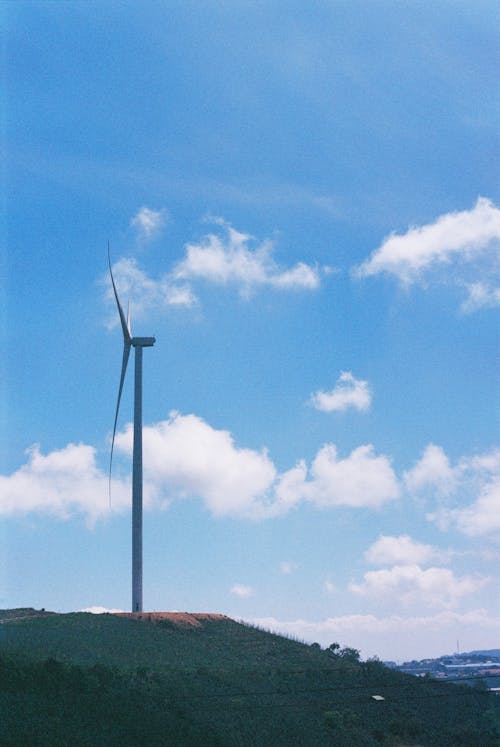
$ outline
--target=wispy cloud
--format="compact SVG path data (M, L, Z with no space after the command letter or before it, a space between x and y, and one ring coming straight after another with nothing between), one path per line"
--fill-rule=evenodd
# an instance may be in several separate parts
M248 598L254 595L254 589L247 585L236 583L231 587L230 592L235 595L241 598Z
M292 561L282 561L279 565L279 569L281 574L285 575L289 575L293 573L299 567L298 564Z
M473 283L464 283L464 287L466 288L468 295L466 299L461 306L461 310L465 313L471 313L482 308L492 308L500 306L500 287L494 287L486 282L477 282Z
M122 258L113 264L113 274L120 299L123 304L130 303L132 321L139 319L151 311L160 311L168 307L193 307L197 302L197 298L188 284L175 282L168 273L156 280L148 276L145 271L140 268L136 260L131 258ZM106 275L104 282L106 289L106 299L110 312L108 323L108 327L114 327L119 323L112 286L110 279Z
M130 225L136 230L137 234L138 240L142 242L146 242L158 237L160 234L168 219L168 211L163 208L159 210L154 210L143 205L132 219Z
M462 307L464 311L470 312L482 307L500 305L500 288L491 285L493 277L498 276L498 261L500 242L500 210L488 199L480 197L472 210L443 214L432 223L410 228L404 235L391 234L367 260L354 270L354 275L362 278L384 273L393 275L404 285L415 283L428 284L433 282L448 283L452 282L467 289L469 295Z
M371 402L371 391L367 381L356 379L350 371L341 372L334 388L330 391L319 390L311 395L310 400L310 404L315 408L324 412L328 412L343 411L350 408L356 409L360 411L366 411L370 408Z

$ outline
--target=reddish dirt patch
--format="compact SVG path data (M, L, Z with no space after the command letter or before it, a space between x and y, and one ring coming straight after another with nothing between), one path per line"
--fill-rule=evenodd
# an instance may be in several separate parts
M157 622L162 620L166 620L180 627L193 627L197 628L202 626L205 621L218 621L230 619L224 615L213 613L198 613L176 612L144 612L140 613L113 613L117 616L152 622Z

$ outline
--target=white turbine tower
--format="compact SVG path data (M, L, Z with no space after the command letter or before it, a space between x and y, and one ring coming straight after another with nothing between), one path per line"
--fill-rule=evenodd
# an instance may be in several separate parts
M109 479L111 486L111 473L113 453L117 422L123 386L131 347L135 348L134 414L133 447L132 487L132 612L143 612L142 593L142 525L143 481L142 456L142 348L155 345L155 337L132 337L131 332L129 314L126 320L120 303L112 271L109 244L108 242L108 261L111 280L116 301L122 329L124 342L122 364L115 416L110 456Z

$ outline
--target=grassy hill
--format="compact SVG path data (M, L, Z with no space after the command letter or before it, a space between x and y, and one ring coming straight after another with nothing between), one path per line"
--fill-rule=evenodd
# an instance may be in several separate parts
M235 622L224 616L197 615L141 616L93 615L84 613L58 614L25 609L0 612L0 744L5 745L174 745L226 745L372 747L377 745L494 747L498 743L495 734L495 697L481 690L415 678L387 669L379 661L360 662L352 649L323 650ZM380 695L385 699L377 702L371 696Z

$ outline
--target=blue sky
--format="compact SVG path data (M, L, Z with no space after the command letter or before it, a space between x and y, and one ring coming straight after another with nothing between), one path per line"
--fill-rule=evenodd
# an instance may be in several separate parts
M19 2L2 6L7 31L4 142L7 154L2 285L3 400L0 493L3 557L0 604L66 611L87 608L128 609L130 602L130 474L132 379L129 371L118 426L111 510L108 505L107 465L123 344L107 275L107 240L123 305L130 299L134 334L155 335L158 343L144 353L144 602L147 609L222 612L326 644L337 641L386 658L423 657L453 651L498 646L500 510L497 383L500 219L497 156L495 3L224 2Z

